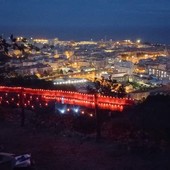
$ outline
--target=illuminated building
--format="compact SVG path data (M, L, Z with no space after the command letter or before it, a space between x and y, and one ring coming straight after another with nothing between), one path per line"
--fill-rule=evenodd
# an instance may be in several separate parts
M38 43L44 44L48 44L49 42L49 40L47 39L34 39L33 42Z
M170 83L170 69L166 69L166 65L164 64L165 65L161 64L160 64L153 66L149 66L148 69L148 73L149 75L153 75L157 78L161 80L168 80Z

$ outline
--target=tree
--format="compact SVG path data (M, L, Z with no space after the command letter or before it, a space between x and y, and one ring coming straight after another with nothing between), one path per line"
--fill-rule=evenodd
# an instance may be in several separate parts
M59 73L62 74L63 74L63 70L61 69Z
M118 97L123 97L127 94L126 93L125 89L123 85L121 85L118 90Z

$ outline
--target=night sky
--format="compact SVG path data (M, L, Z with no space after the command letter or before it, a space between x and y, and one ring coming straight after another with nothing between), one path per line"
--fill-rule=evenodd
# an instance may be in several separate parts
M83 39L94 38L99 39L103 37L116 39L137 38L142 38L148 40L170 43L170 0L96 0L0 0L0 9L1 13L0 18L0 33L8 34L12 32L19 35L20 34L30 36L58 37L62 39Z

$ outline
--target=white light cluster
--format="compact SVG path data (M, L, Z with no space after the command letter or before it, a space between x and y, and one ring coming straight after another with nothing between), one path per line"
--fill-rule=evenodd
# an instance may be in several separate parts
M84 83L88 81L84 79L85 80L70 80L58 82L54 82L54 85L58 85L67 84L71 84Z
M71 111L69 110L73 110L75 113L79 113L79 108L77 107L73 107L72 109L68 108L66 108L66 106L63 108L58 108L58 111L62 114L66 114L66 113ZM83 113L84 115L84 110Z

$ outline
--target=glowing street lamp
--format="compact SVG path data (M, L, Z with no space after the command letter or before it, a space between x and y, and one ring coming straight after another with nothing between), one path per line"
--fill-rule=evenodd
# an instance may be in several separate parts
M136 41L139 45L141 42L141 40L139 39Z

